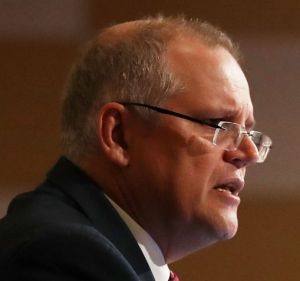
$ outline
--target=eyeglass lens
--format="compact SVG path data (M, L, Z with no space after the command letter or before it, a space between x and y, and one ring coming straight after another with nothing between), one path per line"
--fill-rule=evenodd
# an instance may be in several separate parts
M225 150L229 150L229 151L237 149L240 144L242 140L247 134L241 130L241 125L229 122L220 122L219 125L223 129L216 129L215 135L213 141L214 144L220 146ZM262 132L253 131L248 135L255 145L257 150L258 156L257 163L263 163L266 158L269 152L271 145L271 139L267 136L261 133Z

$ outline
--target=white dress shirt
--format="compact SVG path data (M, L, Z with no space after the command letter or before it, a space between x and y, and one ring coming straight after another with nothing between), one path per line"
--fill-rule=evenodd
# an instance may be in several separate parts
M170 271L166 263L162 253L158 245L146 231L136 222L119 206L111 199L106 195L109 200L120 216L126 224L136 240L141 250L144 255L147 262L156 281L169 281Z

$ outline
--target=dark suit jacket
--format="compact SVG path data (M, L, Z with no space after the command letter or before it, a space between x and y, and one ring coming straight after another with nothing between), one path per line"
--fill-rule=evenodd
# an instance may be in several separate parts
M131 280L155 281L143 255L136 241L127 227L96 184L84 173L77 167L65 158L61 158L49 174L45 182L38 187L35 191L18 196L10 205L7 216L0 221L0 280L41 281L74 281Z

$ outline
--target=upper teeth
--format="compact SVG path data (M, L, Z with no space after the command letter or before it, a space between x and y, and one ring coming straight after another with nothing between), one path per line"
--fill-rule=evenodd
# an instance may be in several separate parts
M222 191L231 191L225 187L218 187L217 190Z
M226 186L220 186L222 187L218 187L217 190L223 192L227 191L228 192L233 193L232 189L230 188L232 187Z

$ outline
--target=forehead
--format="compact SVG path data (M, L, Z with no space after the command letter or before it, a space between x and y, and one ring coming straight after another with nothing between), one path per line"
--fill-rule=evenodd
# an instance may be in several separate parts
M253 123L253 109L247 81L243 72L237 62L228 51L221 47L208 47L202 43L197 39L181 39L171 44L167 53L167 58L168 66L171 71L183 86L183 90L184 94L176 96L170 98L170 103L178 103L180 106L200 111L210 113L224 117L224 115L230 115L240 119L234 122Z

